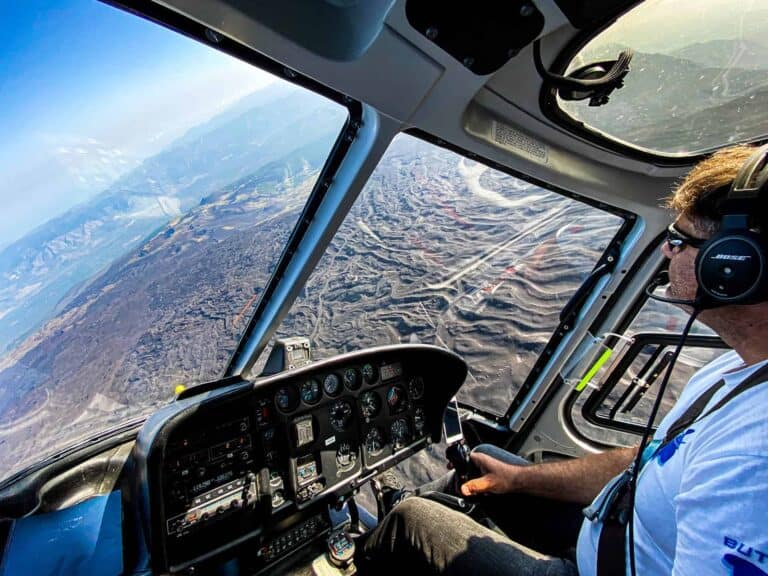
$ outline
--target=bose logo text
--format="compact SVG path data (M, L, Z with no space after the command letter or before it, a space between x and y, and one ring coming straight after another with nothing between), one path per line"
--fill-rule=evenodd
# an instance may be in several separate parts
M711 259L716 260L740 261L746 261L752 257L749 255L738 255L722 254L718 254L711 257Z

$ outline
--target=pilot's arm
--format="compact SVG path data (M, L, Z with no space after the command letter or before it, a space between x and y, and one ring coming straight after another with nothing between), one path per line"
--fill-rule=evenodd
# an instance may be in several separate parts
M595 498L608 481L626 469L636 455L636 448L619 448L570 460L523 466L504 463L486 454L472 453L471 458L484 475L467 482L461 486L462 495L469 496L485 493L525 493L557 500L588 504Z

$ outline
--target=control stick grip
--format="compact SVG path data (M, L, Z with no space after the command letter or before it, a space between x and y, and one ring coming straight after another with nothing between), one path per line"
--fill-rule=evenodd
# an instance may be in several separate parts
M446 450L446 457L453 467L460 483L464 483L470 479L480 475L480 471L472 461L470 457L471 452L468 446L462 440L448 446Z

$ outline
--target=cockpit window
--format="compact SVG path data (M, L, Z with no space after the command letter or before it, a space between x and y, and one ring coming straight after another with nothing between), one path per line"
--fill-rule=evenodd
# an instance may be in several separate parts
M378 344L423 343L446 347L465 357L471 370L458 398L497 415L504 414L557 325L560 311L583 281L624 221L619 217L540 187L408 135L395 138L277 333L279 336L309 336L315 359Z
M176 384L190 385L221 376L348 114L343 106L280 80L243 62L136 17L91 0L56 2L34 0L1 4L0 27L4 41L0 70L0 315L0 478L6 477L84 437L147 414L172 398Z
M586 128L621 143L653 153L667 155L694 155L735 143L763 138L768 135L768 43L765 39L765 30L768 25L768 5L758 0L648 0L622 17L583 47L569 64L567 72L596 61L614 59L622 49L631 48L635 53L624 87L612 93L608 104L591 108L587 101L565 101L558 97L558 105L571 119L585 124Z

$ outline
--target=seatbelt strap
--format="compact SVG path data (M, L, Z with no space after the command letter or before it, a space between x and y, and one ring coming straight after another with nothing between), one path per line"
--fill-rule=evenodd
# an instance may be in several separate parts
M668 429L661 447L667 444L697 420L704 418L717 411L734 398L740 394L765 381L768 376L768 364L756 371L727 394L714 406L704 414L702 414L706 406L714 395L725 384L725 380L720 380L701 395L689 407Z
M626 481L620 483L615 487L619 492L613 500L611 507L603 519L603 526L599 537L597 553L597 576L615 576L620 574L623 576L626 572L626 534L628 514L631 507L630 487L631 483L631 474L625 470Z
M721 379L709 388L697 398L679 418L668 428L663 441L659 447L660 448L666 445L682 432L688 428L702 413L707 405L715 394L725 385L725 380Z
M603 519L603 525L598 542L597 559L597 576L609 576L624 575L627 571L626 556L627 522L632 504L628 483L617 484L616 489L622 491L612 500L611 507ZM697 420L708 416L721 408L735 397L768 379L768 364L752 374L727 394L710 409L702 415L707 405L715 394L724 386L725 380L721 379L701 394L669 428L662 443L656 448L656 454Z

